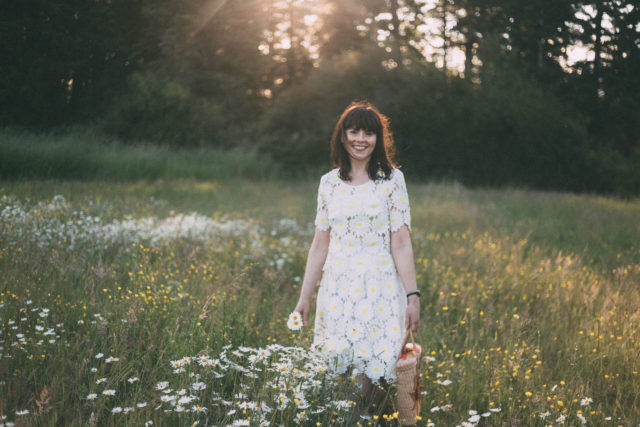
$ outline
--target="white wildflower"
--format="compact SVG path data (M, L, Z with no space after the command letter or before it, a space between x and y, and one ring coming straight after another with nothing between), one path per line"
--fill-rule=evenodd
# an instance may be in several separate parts
M203 382L196 382L192 384L192 389L198 391L205 390L206 388L206 384Z
M584 397L586 398L581 399L580 404L582 406L586 406L593 402L593 399L589 397Z
M299 312L295 311L294 310L289 316L287 323L287 327L291 330L298 330L302 328L303 326L303 321L302 316Z

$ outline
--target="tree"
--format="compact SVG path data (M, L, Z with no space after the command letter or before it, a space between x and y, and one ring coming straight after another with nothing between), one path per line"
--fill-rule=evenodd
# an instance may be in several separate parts
M129 42L139 36L136 24L140 14L140 3L122 0L82 2L68 0L54 0L45 2L33 0L16 2L4 2L0 11L3 22L0 26L0 37L2 41L0 61L7 66L0 82L0 123L45 127L68 122L75 118L90 118L102 112L116 90L122 86L125 76L136 65L131 59L134 53Z

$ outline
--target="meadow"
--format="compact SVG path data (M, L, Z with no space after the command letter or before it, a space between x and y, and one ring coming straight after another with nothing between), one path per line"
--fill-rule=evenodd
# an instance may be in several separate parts
M0 425L213 425L343 425L352 404L352 386L333 377L308 349L312 335L310 327L293 333L285 324L296 303L307 251L313 234L317 181L229 179L172 179L111 182L96 180L33 180L0 182ZM421 295L422 321L418 336L424 350L421 425L553 426L558 425L637 426L640 422L640 200L510 189L469 189L453 183L409 184L413 222L412 236ZM381 418L364 417L361 425L379 425Z

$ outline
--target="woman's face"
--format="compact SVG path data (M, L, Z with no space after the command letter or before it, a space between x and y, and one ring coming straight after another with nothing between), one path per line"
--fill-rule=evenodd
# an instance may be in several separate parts
M352 159L362 161L367 160L372 156L376 143L376 136L375 132L362 129L348 128L345 132L345 142L344 140L345 149Z

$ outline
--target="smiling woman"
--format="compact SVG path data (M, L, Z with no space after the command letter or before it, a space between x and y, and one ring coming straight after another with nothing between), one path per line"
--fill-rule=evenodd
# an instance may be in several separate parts
M396 381L396 362L406 328L417 331L420 312L412 245L409 233L410 223L409 202L403 175L392 162L392 140L388 119L368 102L355 102L343 112L335 128L331 144L334 169L323 175L319 184L315 235L309 251L300 297L295 311L302 315L303 325L307 325L310 298L316 284L320 280L316 309L313 348L322 354L336 373L345 375L352 370L362 391L362 399L353 414L353 423L366 410L384 413L388 410L382 403L389 393L381 387L372 385Z

